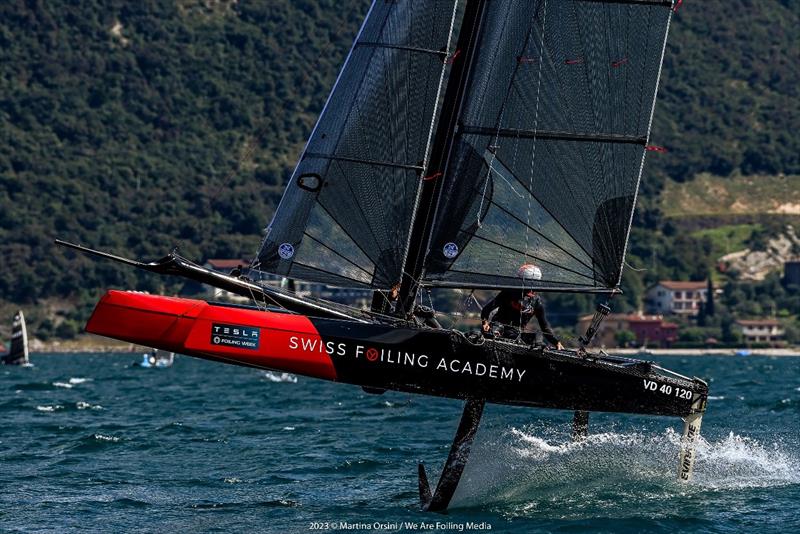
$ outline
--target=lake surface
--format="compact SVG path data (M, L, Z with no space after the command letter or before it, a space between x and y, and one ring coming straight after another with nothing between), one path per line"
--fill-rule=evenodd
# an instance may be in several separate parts
M319 532L348 527L350 532L404 531L404 523L432 532L549 532L800 532L800 358L730 357L660 358L672 370L710 380L711 396L702 430L694 481L686 486L675 481L680 423L677 419L592 414L589 440L574 445L569 438L571 413L488 405L475 448L448 515L421 513L418 508L416 461L425 460L431 478L438 478L463 406L457 401L401 394L369 395L355 387L179 357L171 369L132 368L136 354L32 355L33 368L0 367L0 532L132 531Z

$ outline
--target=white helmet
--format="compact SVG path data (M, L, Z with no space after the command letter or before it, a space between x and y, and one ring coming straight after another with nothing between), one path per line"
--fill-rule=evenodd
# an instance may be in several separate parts
M542 273L541 269L537 266L533 264L524 264L517 270L517 276L525 280L542 280Z

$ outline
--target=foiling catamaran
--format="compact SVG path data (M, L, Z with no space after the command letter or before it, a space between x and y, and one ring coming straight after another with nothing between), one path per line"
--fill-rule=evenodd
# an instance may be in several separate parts
M0 362L7 365L30 365L27 332L25 320L22 310L18 310L13 319L11 341L8 352L0 357Z
M423 464L418 467L421 505L432 512L446 509L459 481L486 402L574 411L574 436L585 435L591 410L684 417L678 478L690 479L709 388L702 380L678 375L650 362L614 357L587 348L608 307L600 305L593 323L576 350L558 350L513 339L487 339L433 326L417 313L416 296L429 287L537 290L543 292L618 293L642 167L649 145L650 128L674 1L666 0L374 0L249 270L337 286L374 289L377 305L368 311L295 295L244 276L212 272L174 253L148 264L62 242L67 246L160 274L177 275L251 298L256 306L247 307L113 290L102 297L86 327L89 332L210 360L293 373L358 385L371 394L390 390L464 399L465 409L438 485L431 489ZM399 296L390 308L379 301L399 285Z

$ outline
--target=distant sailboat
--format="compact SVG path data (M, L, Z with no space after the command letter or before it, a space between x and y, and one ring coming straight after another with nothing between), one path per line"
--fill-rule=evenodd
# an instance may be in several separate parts
M171 367L174 362L174 352L158 349L153 349L153 351L143 354L143 358L141 362L137 362L133 365L140 367L149 368L162 368Z
M2 356L2 363L8 365L30 365L26 324L23 313L20 309L14 317L12 330L12 334L10 348L8 353Z

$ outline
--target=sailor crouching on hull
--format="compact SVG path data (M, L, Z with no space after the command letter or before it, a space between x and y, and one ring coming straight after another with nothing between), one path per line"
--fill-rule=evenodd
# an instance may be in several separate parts
M484 335L490 334L491 330L490 316L494 310L498 310L492 319L492 323L499 323L501 327L501 337L513 340L521 336L523 340L529 343L533 341L530 336L524 333L525 328L532 318L536 317L545 340L559 350L565 348L555 335L546 317L545 310L541 297L535 292L531 290L522 291L514 289L504 289L484 306L481 313L482 325Z

